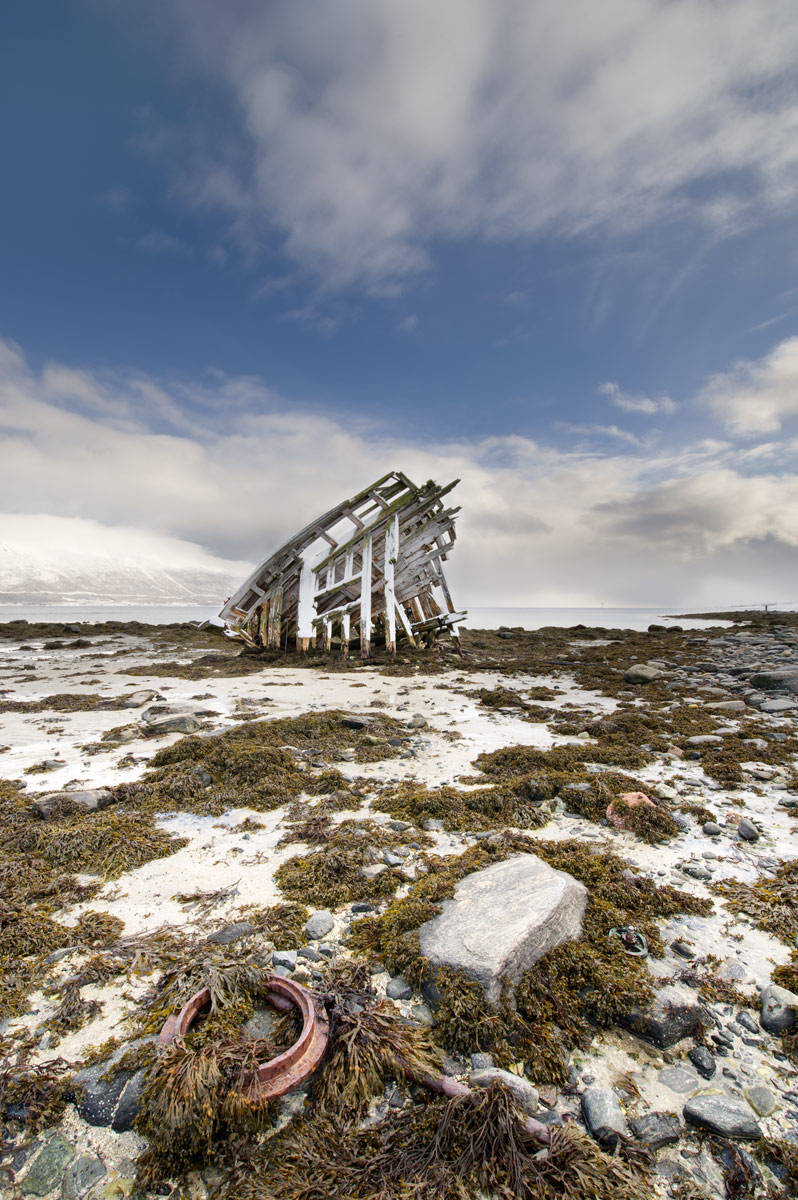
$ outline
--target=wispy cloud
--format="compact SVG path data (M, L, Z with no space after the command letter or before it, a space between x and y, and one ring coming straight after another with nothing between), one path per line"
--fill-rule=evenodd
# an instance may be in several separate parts
M623 392L617 383L609 381L601 384L597 390L598 394L606 396L615 407L625 412L638 414L649 415L661 414L670 415L676 411L677 405L666 392L654 398L642 395Z
M222 84L234 99L240 123L225 127L216 146L203 136L181 138L193 157L186 163L170 140L168 157L179 162L185 198L227 211L238 236L256 246L264 230L280 229L287 254L331 288L356 283L379 291L428 267L434 239L470 237L509 240L551 234L567 237L606 233L622 239L657 222L689 221L716 238L798 207L798 102L793 84L798 38L793 0L681 0L677 4L653 0L573 0L567 7L550 0L383 0L307 1L300 5L217 4L217 0L170 0L183 58Z

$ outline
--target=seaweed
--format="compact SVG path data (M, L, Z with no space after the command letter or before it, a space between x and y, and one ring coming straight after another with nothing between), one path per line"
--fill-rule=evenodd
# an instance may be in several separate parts
M71 1064L60 1058L52 1059L39 1063L30 1062L30 1047L20 1047L14 1058L9 1056L0 1061L0 1154L6 1147L6 1137L11 1121L21 1124L28 1135L34 1135L59 1120L74 1091L70 1082Z
M311 914L303 904L287 902L265 907L248 906L241 909L243 915L278 948L288 950L301 948L308 940L304 928Z
M575 1126L552 1127L550 1147L543 1153L524 1125L509 1091L499 1083L449 1100L434 1100L385 1117L377 1124L365 1129L321 1119L301 1121L263 1141L260 1146L232 1147L221 1188L221 1200L339 1200L343 1197L367 1200L463 1200L475 1195L501 1196L509 1200L643 1200L650 1195L650 1184L644 1164L609 1156Z
M795 947L798 934L798 860L780 860L772 872L772 877L760 876L755 883L749 884L733 879L724 879L711 883L711 889L723 897L727 905L732 911L748 915L758 927L773 935L789 946Z
M514 780L509 783L468 791L448 786L431 789L416 782L403 782L385 791L371 804L374 810L388 813L393 817L421 826L428 820L441 820L446 831L484 831L512 827L529 829L543 827L549 819L549 813L537 807L538 797L534 789L531 797L525 780Z

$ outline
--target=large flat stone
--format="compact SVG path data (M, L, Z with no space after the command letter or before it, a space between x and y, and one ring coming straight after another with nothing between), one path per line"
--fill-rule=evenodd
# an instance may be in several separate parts
M421 927L419 933L420 951L436 969L445 966L461 969L481 983L489 1001L498 1002L505 976L515 986L523 973L549 950L565 942L579 937L587 899L586 887L566 873L556 870L534 855L524 854L503 861L468 876L456 886L454 898L443 903L441 914Z

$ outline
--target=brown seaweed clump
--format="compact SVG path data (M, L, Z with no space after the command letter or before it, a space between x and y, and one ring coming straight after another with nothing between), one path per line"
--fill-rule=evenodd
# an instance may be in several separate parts
M60 1118L74 1090L70 1087L71 1064L59 1058L36 1064L30 1061L30 1049L22 1046L13 1057L6 1057L0 1061L0 1155L7 1146L7 1136L13 1125L21 1125L28 1136L39 1133L45 1127L53 1124Z
M226 1173L221 1190L221 1200L335 1200L345 1197L366 1200L465 1200L472 1196L487 1195L515 1200L643 1200L651 1194L645 1166L604 1154L592 1140L572 1126L551 1129L551 1145L545 1150L528 1134L509 1091L499 1083L449 1100L433 1100L389 1116L367 1129L318 1119L300 1121L245 1152L240 1147Z
M393 817L421 827L426 820L441 820L446 831L486 831L510 827L528 829L544 827L549 818L549 812L541 807L543 799L538 788L530 789L526 777L468 791L449 786L430 789L420 783L404 782L387 789L372 804L372 809L388 813Z

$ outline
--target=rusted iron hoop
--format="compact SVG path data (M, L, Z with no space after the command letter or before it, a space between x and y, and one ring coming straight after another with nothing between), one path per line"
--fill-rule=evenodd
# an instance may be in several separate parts
M329 1038L329 1021L325 1008L301 985L281 976L269 975L264 982L265 995L268 1002L283 1012L295 1007L303 1018L303 1028L297 1041L283 1053L264 1063L244 1077L241 1090L251 1101L264 1102L278 1098L307 1080L318 1067L326 1051ZM197 1016L210 1002L210 990L205 987L190 998L179 1014L170 1014L162 1028L158 1039L160 1044L168 1044L179 1036L184 1036Z

